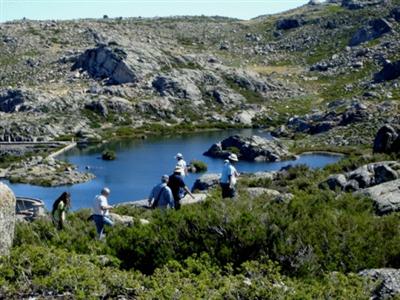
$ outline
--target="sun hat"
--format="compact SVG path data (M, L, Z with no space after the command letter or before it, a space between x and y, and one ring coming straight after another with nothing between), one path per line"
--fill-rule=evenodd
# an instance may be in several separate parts
M177 153L175 157L176 159L180 158L181 160L183 158L183 154L181 153Z
M104 188L103 188L101 192L103 193L101 194L110 194L110 189L106 187Z
M238 158L236 154L230 154L228 158L230 161L236 161L237 163L238 159Z

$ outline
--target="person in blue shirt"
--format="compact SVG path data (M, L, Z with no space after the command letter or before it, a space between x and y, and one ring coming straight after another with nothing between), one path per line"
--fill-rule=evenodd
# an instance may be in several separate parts
M150 207L155 208L159 208L163 209L170 208L174 208L174 200L171 189L168 186L169 176L167 175L163 175L161 179L161 183L155 186L152 190L149 197L148 202Z
M228 161L225 161L223 168L222 173L220 180L220 184L222 189L222 197L225 198L234 198L236 194L236 188L237 178L239 175L238 171L236 169L233 164L238 161L237 155L233 154L232 154L228 157Z

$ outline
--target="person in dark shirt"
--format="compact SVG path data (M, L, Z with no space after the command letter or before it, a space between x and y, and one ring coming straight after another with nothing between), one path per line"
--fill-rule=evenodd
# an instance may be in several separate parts
M180 201L184 196L185 192L191 196L194 200L194 197L187 186L186 185L182 177L182 171L183 171L181 167L177 166L174 171L174 172L169 178L168 185L171 189L174 200L174 206L176 210L179 210L181 206Z

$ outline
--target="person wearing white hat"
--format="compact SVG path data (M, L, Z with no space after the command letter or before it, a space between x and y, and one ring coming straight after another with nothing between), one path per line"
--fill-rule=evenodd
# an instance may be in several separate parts
M183 179L183 176L181 175L183 171L181 167L177 166L174 170L173 174L169 176L168 186L170 187L174 200L174 209L179 210L181 206L180 200L185 197L185 193L189 194L193 199L195 199L189 189L186 185Z
M238 171L236 169L233 164L238 161L237 155L235 154L230 154L227 161L224 162L222 173L220 180L220 184L222 189L222 197L225 198L234 198L236 194L236 186L237 178L239 175Z
M183 157L182 153L177 153L175 157L175 158L177 161L176 167L180 167L182 169L181 174L182 177L185 177L187 174L187 164Z
M110 189L106 187L102 189L101 194L96 196L94 202L93 209L93 213L92 217L96 225L98 236L100 240L104 238L105 234L104 233L104 225L114 226L112 221L109 217L109 210L113 208L108 203L108 198L110 194Z

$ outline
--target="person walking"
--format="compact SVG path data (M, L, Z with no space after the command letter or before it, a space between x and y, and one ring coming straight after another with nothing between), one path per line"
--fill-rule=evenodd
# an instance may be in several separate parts
M149 197L148 202L150 207L155 208L159 208L163 209L170 208L174 208L174 199L170 187L167 185L169 180L169 176L167 175L163 175L161 179L161 183L156 185L152 190Z
M109 211L113 207L108 204L108 200L110 193L110 189L106 188L103 188L100 195L97 195L94 200L93 207L93 213L92 217L96 225L97 233L98 233L98 237L101 241L105 236L104 231L104 225L113 226L113 222L112 221L109 217Z
M238 161L237 155L235 154L230 154L227 161L224 162L222 173L220 180L220 184L222 189L222 198L234 198L236 194L236 188L237 178L239 175L238 171L236 169L233 164Z
M187 176L188 172L187 165L186 161L185 161L183 156L182 153L177 153L175 157L175 158L177 161L176 167L180 167L182 169L181 174L182 178L183 177Z
M64 224L66 216L66 214L70 208L71 204L71 196L69 192L63 192L55 201L53 204L52 210L51 214L53 223L57 228L58 230L62 230L64 228Z
M185 197L185 193L189 194L193 199L195 199L193 195L190 191L188 187L186 185L181 174L182 174L183 171L181 167L177 166L175 169L173 174L169 176L168 186L170 187L174 200L174 207L177 211L178 210L182 207L181 206L180 200Z

